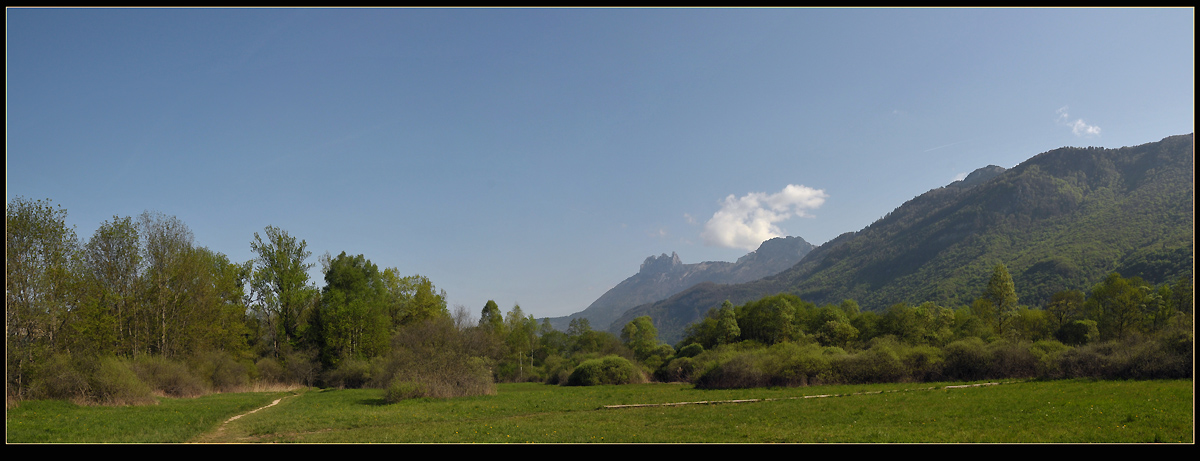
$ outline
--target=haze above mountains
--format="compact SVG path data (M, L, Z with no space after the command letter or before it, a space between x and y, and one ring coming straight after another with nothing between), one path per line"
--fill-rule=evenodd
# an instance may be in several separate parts
M1152 283L1164 283L1191 273L1193 254L1194 140L1190 133L1137 146L1115 149L1066 147L1039 154L1010 169L994 166L979 168L963 179L913 198L883 218L858 232L848 232L815 248L799 237L769 240L736 262L682 263L676 254L646 258L639 272L607 292L581 313L549 319L555 328L564 331L572 318L588 318L593 328L618 333L623 325L637 316L650 315L662 340L671 343L681 338L685 327L725 300L738 304L785 291L819 305L853 298L866 310L882 310L893 304L931 301L952 308L968 305L980 293L995 263L1004 263L1014 278L1021 304L1039 308L1055 291L1087 290L1110 272L1141 277Z

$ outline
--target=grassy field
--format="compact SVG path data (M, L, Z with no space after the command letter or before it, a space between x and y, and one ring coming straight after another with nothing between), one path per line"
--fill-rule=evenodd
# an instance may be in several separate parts
M945 388L956 383L871 385L705 391L679 384L656 384L585 387L563 387L534 384L502 384L497 395L443 400L420 399L385 405L380 390L306 390L289 393L255 393L216 395L195 399L163 399L157 406L112 408L76 406L60 402L27 402L7 412L7 442L160 442L443 443L666 443L689 442L761 443L926 442L1011 443L1193 443L1193 381L1081 381L1021 382L962 388ZM762 399L749 402L610 408L605 406L729 400ZM282 398L278 404L226 423L229 418Z

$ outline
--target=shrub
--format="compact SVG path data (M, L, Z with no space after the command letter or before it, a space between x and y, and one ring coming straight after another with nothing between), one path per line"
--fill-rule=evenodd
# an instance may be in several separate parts
M1111 343L1094 343L1074 348L1063 353L1058 362L1058 369L1064 378L1101 378L1109 374L1111 349Z
M286 371L279 361L270 357L260 358L254 365L258 373L258 380L261 382L274 383L278 384L287 382Z
M384 400L388 403L396 403L400 401L408 399L428 397L429 393L425 386L414 382L395 379L384 392Z
M696 376L698 369L698 362L690 357L678 357L671 360L658 369L655 374L655 378L661 382L691 382Z
M945 348L945 361L943 367L943 374L947 379L969 381L985 379L991 368L991 358L983 340L977 337L971 337L949 343Z
M195 355L191 362L193 373L202 379L214 390L224 392L234 391L245 388L250 382L251 367L246 364L237 362L229 353L222 351L211 351Z
M320 368L317 352L310 350L297 351L291 350L285 350L282 355L283 363L287 382L295 382L304 384L306 386L313 386L317 379Z
M363 359L352 357L342 358L335 367L326 371L323 375L323 381L325 385L340 388L362 388L371 380L372 372L372 367L370 362Z
M679 349L680 350L676 353L676 357L688 358L697 356L705 350L703 346L697 343L691 343Z
M1033 343L1029 350L1037 358L1038 364L1037 376L1046 379L1057 379L1062 377L1062 373L1059 367L1059 361L1061 356L1072 348L1056 340L1041 340Z
M458 330L452 320L440 318L404 326L393 336L391 353L378 359L367 386L386 389L396 382L407 382L420 385L427 397L441 398L495 394L496 388L491 367L496 343L476 334L475 330Z
M769 377L757 367L752 354L738 354L706 371L696 379L695 387L702 389L721 389L763 387L769 386Z
M1037 356L1030 351L1032 344L1027 341L1019 341L1001 340L988 345L988 354L990 358L990 371L986 373L986 378L1026 378L1038 376L1039 362Z
M153 390L172 397L194 397L208 393L208 388L202 379L193 374L183 363L176 362L162 356L145 355L137 357L130 366L139 379Z
M941 381L945 363L944 354L941 349L927 345L904 348L899 353L901 362L906 370L906 374L914 381L922 382Z
M582 363L575 368L568 378L567 385L576 386L585 386L607 384L620 384L641 383L646 381L645 376L633 363L623 357L611 355L602 358L589 360Z
M142 382L125 361L114 357L100 359L98 368L89 383L92 391L92 398L96 401L106 404L115 405L131 405L156 403L149 385Z
M1093 342L1099 338L1099 334L1097 322L1093 320L1077 320L1063 324L1055 334L1055 337L1064 344L1073 345L1081 345Z
M849 355L836 357L832 363L833 372L838 380L847 383L869 383L898 382L903 380L906 376L905 369L897 354L893 349L894 341L873 341L871 348L854 355Z
M45 361L40 367L33 380L33 396L38 398L70 400L80 402L86 400L90 390L88 379L88 373L94 371L98 363L88 367L77 360L66 354L55 354Z
M568 361L560 355L556 354L551 354L546 357L542 363L546 373L546 377L544 383L553 385L564 384L569 376L570 370L570 365Z

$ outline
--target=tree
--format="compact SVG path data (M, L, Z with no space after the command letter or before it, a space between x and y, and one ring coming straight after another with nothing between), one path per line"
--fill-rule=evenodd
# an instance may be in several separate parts
M532 367L532 354L537 341L538 324L532 315L526 316L518 304L514 304L513 308L509 311L504 320L505 340L510 352L517 358L518 366L518 380L523 380L525 360L527 356Z
M389 310L393 327L411 324L415 322L450 316L446 301L446 294L444 290L438 291L428 277L415 275L400 278L398 269L390 268L383 271L382 277L389 296Z
M1012 279L1005 265L1001 263L995 266L993 273L982 298L991 302L994 308L995 324L1000 334L1004 333L1005 324L1010 317L1016 313L1018 300Z
M730 344L735 342L739 339L741 332L737 322L737 316L736 311L733 305L729 300L725 300L722 305L718 310L717 316L715 336L716 344Z
M798 307L804 302L794 295L783 293L747 303L738 307L737 323L743 340L754 340L769 345L794 339L802 334L796 327L794 323Z
M621 338L625 345L634 351L635 356L640 360L645 360L645 358L652 354L658 344L657 335L657 331L650 316L639 316L626 324L622 329L621 334Z
M78 247L75 231L65 225L66 211L60 207L53 207L49 201L32 201L18 196L6 206L6 351L8 388L18 396L24 396L28 389L30 367L49 355L75 301L72 299L74 279L70 266Z
M293 237L278 227L270 226L265 228L266 241L256 232L250 248L257 255L253 262L253 274L251 286L254 301L253 308L265 326L266 341L274 355L278 356L286 344L291 345L301 338L306 315L317 299L317 289L310 285L308 271L314 264L304 262L312 255L306 248L306 242Z
M84 247L83 258L87 276L96 286L97 306L103 313L112 317L115 330L113 334L116 347L126 354L133 354L133 345L129 338L132 334L129 328L131 309L136 300L141 260L137 228L129 217L121 218L114 216L112 221L103 223Z
M592 330L589 319L583 317L579 317L570 320L567 332L567 336L575 337L580 336Z
M391 324L386 307L389 294L382 275L376 266L360 254L352 257L343 252L337 258L323 258L326 284L322 291L313 327L318 332L323 362L328 365L335 365L345 358L366 358L382 354L386 350Z
M1069 290L1054 293L1046 306L1046 310L1051 321L1051 325L1054 330L1061 328L1070 322L1082 318L1085 299L1084 293L1078 290Z
M1149 290L1148 286L1139 276L1128 279L1122 277L1117 273L1111 273L1104 281L1093 287L1085 304L1085 308L1088 318L1096 321L1102 339L1122 339L1136 327L1143 319L1143 310Z
M184 223L174 216L167 216L161 213L148 211L139 216L139 234L142 240L142 258L146 265L144 277L146 296L145 310L141 316L142 352L156 352L166 355L177 353L177 343L167 343L175 338L168 323L182 317L183 303L190 301L184 297L184 292L179 284L189 281L185 271L186 260L193 249L193 235Z
M492 300L488 300L481 312L481 316L479 322L479 326L484 328L489 331L496 334L501 334L504 326L503 316L497 304Z

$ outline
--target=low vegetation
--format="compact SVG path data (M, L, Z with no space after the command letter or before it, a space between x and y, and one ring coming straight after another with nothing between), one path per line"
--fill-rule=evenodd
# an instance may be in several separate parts
M311 389L301 393L222 394L193 399L162 398L158 405L126 407L78 406L60 401L31 401L7 413L8 442L127 442L470 443L1115 443L1193 443L1192 380L1093 381L1086 380L1009 382L977 386L961 383L832 385L825 386L706 390L683 384L650 383L615 386L555 386L533 383L500 383L497 394L449 399L408 399L385 405L384 391L373 389ZM262 408L284 395L278 405ZM225 423L238 413L246 416Z

